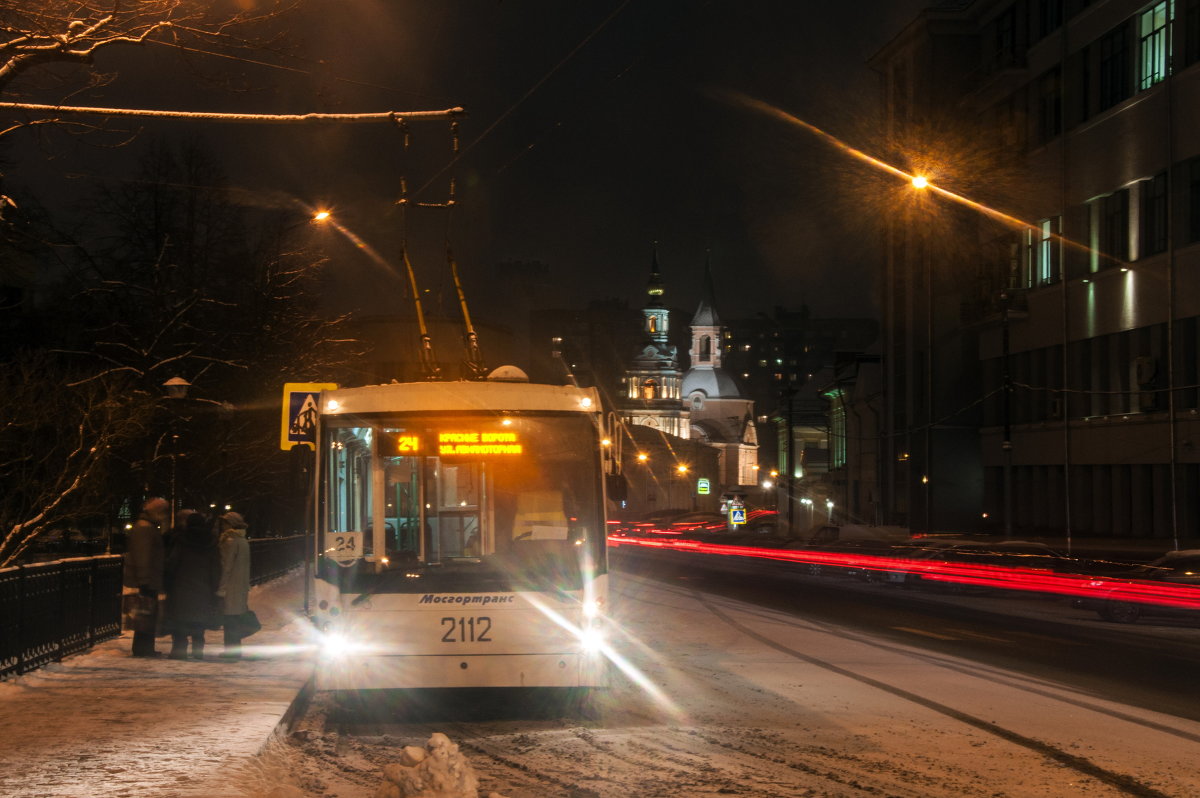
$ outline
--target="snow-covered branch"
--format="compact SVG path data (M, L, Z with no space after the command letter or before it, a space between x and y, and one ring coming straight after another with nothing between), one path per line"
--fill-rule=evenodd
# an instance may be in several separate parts
M0 109L31 111L59 114L93 115L116 117L139 117L165 119L179 119L234 123L272 123L276 124L317 123L370 123L391 122L397 124L404 122L451 118L465 114L465 110L460 107L439 110L344 113L271 114L175 111L166 110L68 106L17 102L0 102Z

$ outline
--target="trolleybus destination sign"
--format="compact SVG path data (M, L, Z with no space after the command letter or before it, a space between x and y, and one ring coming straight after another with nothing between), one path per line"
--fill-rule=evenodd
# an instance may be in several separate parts
M438 450L440 455L519 455L523 453L523 447L516 431L441 431L438 435Z
M389 431L387 436L391 443L389 454L393 456L412 456L436 452L437 456L448 457L462 457L517 456L525 454L525 447L520 433L512 430L487 430L466 428L422 431Z

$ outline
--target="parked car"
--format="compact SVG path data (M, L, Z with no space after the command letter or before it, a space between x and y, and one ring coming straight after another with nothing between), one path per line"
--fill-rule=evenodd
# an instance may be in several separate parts
M1200 609L1175 606L1147 601L1133 601L1121 596L1119 588L1124 583L1148 582L1179 586L1185 589L1195 589L1195 600L1200 601L1200 550L1171 551L1149 564L1136 566L1118 578L1098 581L1095 586L1106 594L1095 598L1080 598L1073 602L1075 606L1094 610L1105 620L1123 623L1132 623L1144 617L1168 617L1200 620Z
M971 542L957 538L923 537L899 543L892 548L891 556L899 561L895 569L887 571L880 575L879 581L890 584L908 587L914 586L921 581L921 568L928 563L947 558L949 550Z

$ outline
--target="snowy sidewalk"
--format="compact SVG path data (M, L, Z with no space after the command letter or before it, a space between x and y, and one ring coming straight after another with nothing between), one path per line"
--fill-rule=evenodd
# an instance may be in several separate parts
M313 667L301 620L303 580L299 572L251 589L250 602L265 628L246 641L245 652L260 659L220 662L221 632L209 632L207 661L131 658L129 633L66 661L0 684L0 795L9 798L47 798L51 796L169 798L177 796L238 796L238 766L245 766L268 742L312 675ZM165 653L170 647L169 638L159 638L158 649Z

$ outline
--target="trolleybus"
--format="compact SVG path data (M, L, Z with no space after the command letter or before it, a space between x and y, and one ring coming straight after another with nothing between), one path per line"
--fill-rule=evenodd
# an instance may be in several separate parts
M315 468L315 532L306 602L324 649L316 685L319 690L357 691L381 688L535 687L587 688L601 686L605 675L599 621L608 594L599 398L594 389L490 379L479 381L397 383L326 391L320 395Z

